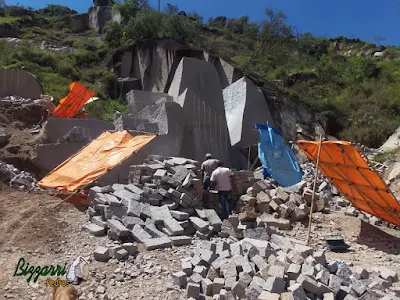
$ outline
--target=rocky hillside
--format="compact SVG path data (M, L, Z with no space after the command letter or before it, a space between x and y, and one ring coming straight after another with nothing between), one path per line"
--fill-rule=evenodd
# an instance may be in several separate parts
M333 39L318 38L308 33L297 34L295 29L285 23L285 14L266 9L265 20L260 23L252 23L247 16L235 19L223 16L203 22L202 17L195 13L186 13L168 4L162 13L150 9L144 1L127 1L113 5L108 0L102 1L96 0L87 14L79 14L65 7L52 5L40 10L12 6L0 9L0 68L24 68L39 76L47 93L59 99L65 95L69 82L77 79L93 88L103 101L91 105L90 114L95 117L110 120L116 110L123 112L126 106L121 88L120 69L116 57L126 49L145 44L149 40L169 39L177 41L178 45L185 44L194 49L203 49L212 55L223 59L248 76L261 87L271 87L293 103L302 103L319 113L318 118L329 134L345 139L360 142L372 147L379 147L399 126L400 96L397 92L400 87L400 49L396 47L384 47L354 39L340 37Z

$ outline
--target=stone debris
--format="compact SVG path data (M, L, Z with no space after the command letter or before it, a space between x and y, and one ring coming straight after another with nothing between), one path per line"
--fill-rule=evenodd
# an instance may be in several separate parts
M92 201L88 211L90 222L84 225L83 229L96 236L108 235L110 239L123 243L136 242L143 243L147 250L151 250L191 244L193 235L203 239L208 239L221 231L222 222L217 213L212 209L204 209L201 202L203 191L202 185L198 177L198 162L189 159L176 157L164 158L157 155L150 155L142 166L131 166L130 179L130 184L114 184L110 186L101 187L95 186L90 189L88 198ZM159 170L164 170L163 176L159 176Z
M0 182L8 183L10 187L21 190L27 190L38 191L42 190L40 187L36 186L37 182L35 178L31 173L24 171L19 170L11 164L8 164L0 161ZM1 132L0 134L0 141L1 139Z
M310 247L306 246L299 241L275 234L261 239L245 238L239 241L235 241L231 238L215 238L199 247L193 249L190 256L182 259L182 270L177 272L172 275L173 284L188 291L186 296L201 299L201 293L205 296L211 296L215 299L234 299L361 299L396 299L396 290L398 292L398 277L396 273L386 268L376 268L369 271L359 267L352 268L344 263L326 260L324 251L315 251Z

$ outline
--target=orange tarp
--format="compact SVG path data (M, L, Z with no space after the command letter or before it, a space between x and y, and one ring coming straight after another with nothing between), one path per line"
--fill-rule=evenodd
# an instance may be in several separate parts
M319 169L352 204L356 208L375 216L395 225L400 226L400 204L391 193L387 186L378 174L371 170L368 164L354 146L350 142L338 141L328 141L322 143L319 166ZM301 141L296 142L305 155L316 164L319 142Z
M149 136L144 135L133 137L126 131L111 133L106 131L95 140L65 161L39 182L38 185L44 188L57 188L62 190L73 191L94 181L111 169L126 159L147 144L157 136L153 135Z
M95 93L87 87L78 82L73 82L70 86L70 92L67 97L61 99L59 105L55 109L52 115L58 118L73 118L77 114L79 110L83 108L87 101L95 95Z

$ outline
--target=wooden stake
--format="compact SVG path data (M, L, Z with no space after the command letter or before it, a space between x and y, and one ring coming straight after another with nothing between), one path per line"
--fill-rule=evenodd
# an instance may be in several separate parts
M307 240L307 245L309 245L310 240L311 228L312 220L312 216L314 205L315 194L318 176L318 171L320 158L320 154L322 146L322 135L320 135L318 150L316 166L315 173L314 177L315 176L313 188L313 192L312 196L310 213L309 218L309 222Z

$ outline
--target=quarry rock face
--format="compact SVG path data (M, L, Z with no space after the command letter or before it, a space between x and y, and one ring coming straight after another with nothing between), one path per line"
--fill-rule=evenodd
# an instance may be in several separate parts
M88 14L79 14L70 17L68 26L72 33L82 33L89 29L89 18Z
M88 13L89 19L89 28L94 29L96 32L101 33L106 23L112 19L112 10L110 6L99 6L95 4L90 8ZM95 3L100 2L98 3L103 3L107 1L95 1Z
M220 159L229 164L230 160L229 154L230 148L230 143L225 116L220 114L213 109L206 103L200 100L203 99L189 89L185 89L185 91L179 96L177 101L183 108L186 125L184 130L183 139L180 156L192 157L195 159L202 160L205 154L209 152Z
M187 89L192 92L203 102L221 116L225 116L225 111L223 103L222 87L221 87L218 74L213 65L204 61L194 58L184 57L177 68L168 93L176 99Z
M120 92L130 91L128 87L138 90L163 93L167 93L176 99L187 89L195 94L204 102L209 103L211 108L221 115L225 114L224 99L222 95L222 89L234 90L235 86L228 88L243 77L243 72L228 61L211 55L201 49L192 47L186 44L172 40L164 39L162 40L148 40L117 51L112 60L111 66L117 74ZM299 126L314 134L316 121L311 111L304 105L293 101L279 92L274 84L256 76L256 75L247 76L246 93L256 95L258 104L263 96L272 117L266 117L264 123L268 120L271 124L271 119L276 128L280 130L284 139L295 140ZM254 82L254 89L249 83ZM251 92L257 88L259 92ZM261 88L262 96L258 95ZM244 116L248 115L245 109ZM251 119L248 123L253 123Z
M245 77L244 77L223 90L224 101L227 123L232 147L233 146L242 148L257 144L259 138L257 133L254 129L254 123L268 124L274 127L273 120L266 101L260 88L256 87L252 81Z

